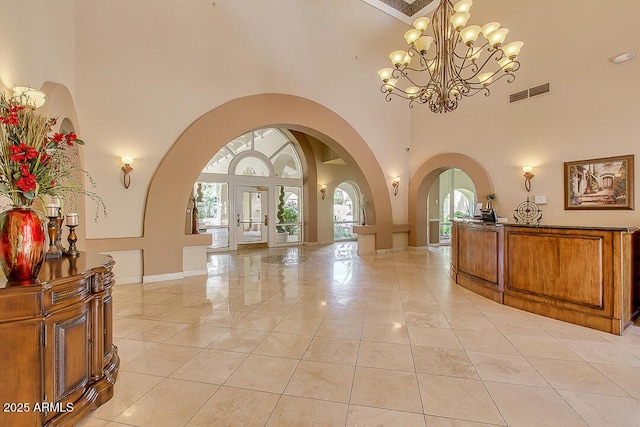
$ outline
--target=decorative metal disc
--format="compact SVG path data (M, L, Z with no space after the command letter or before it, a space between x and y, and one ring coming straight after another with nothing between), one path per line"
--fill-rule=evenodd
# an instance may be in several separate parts
M537 204L533 202L527 197L526 201L520 203L516 209L515 209L513 217L516 223L520 224L529 225L539 225L542 219L542 211Z

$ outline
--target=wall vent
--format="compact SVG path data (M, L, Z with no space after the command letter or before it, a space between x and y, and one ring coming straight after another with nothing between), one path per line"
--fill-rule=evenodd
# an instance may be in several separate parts
M546 93L550 92L550 85L551 84L547 83L528 89L515 93L509 95L509 103L513 103L519 101Z
M550 91L550 87L549 83L545 83L547 84L540 85L529 89L529 97L531 97L547 93Z
M528 98L528 90L524 90L519 92L509 95L509 103L511 103L519 101Z

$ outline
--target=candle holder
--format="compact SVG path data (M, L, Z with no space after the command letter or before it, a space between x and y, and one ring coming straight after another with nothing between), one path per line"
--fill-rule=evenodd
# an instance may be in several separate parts
M65 255L68 256L72 257L76 257L80 255L80 252L76 249L77 236L75 232L75 227L76 229L77 225L66 225L69 229L69 234L67 239L69 243L69 248L65 251Z
M64 220L64 219L61 213L59 213L55 220L57 225L57 231L55 239L55 244L58 249L62 254L65 250L64 246L62 244L62 228Z
M60 226L57 220L59 216L55 215L56 216L48 216L49 222L47 228L49 239L49 247L44 258L49 259L60 258L62 255L62 248L57 245L58 235L60 235Z

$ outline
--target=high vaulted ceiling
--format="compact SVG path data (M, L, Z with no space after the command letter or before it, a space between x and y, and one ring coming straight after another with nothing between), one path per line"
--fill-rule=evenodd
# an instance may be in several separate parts
M397 18L407 23L412 23L415 18L425 15L435 9L440 2L437 0L362 0L365 2L379 9L384 12Z

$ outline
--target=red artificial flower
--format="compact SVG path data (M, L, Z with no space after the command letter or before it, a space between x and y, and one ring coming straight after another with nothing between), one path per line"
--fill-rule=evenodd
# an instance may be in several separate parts
M60 133L56 132L51 139L54 142L58 143L62 142L64 135Z
M24 143L20 143L20 146L12 145L9 148L11 153L10 160L18 163L36 158L39 156L39 152L32 147Z
M21 190L24 192L27 192L35 190L37 186L36 183L35 175L31 174L25 176L24 175L16 182L16 186Z
M17 116L15 113L11 113L10 112L9 117L3 117L5 116L0 117L0 122L1 122L6 125L18 125L19 123Z
M66 141L69 146L72 146L74 141L78 138L77 137L75 133L69 133L65 135L65 137Z
M45 152L44 152L40 154L40 162L42 165L46 165L50 162L51 158L52 157Z
M30 171L29 165L25 163L24 163L19 166L19 167L21 175L24 177L31 175L32 175Z

